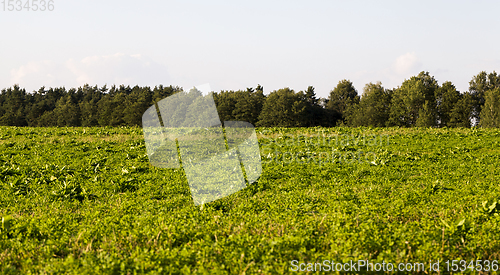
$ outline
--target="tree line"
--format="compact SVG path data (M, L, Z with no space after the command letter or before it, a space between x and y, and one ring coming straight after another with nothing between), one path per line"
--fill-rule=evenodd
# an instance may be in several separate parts
M262 86L235 91L221 91L213 95L221 121L237 120L250 122L256 126L267 127L362 126L384 127L389 126L414 127L500 127L500 76L496 72L488 73L483 71L473 77L469 84L469 90L461 94L449 80L440 86L436 79L427 72L422 72L404 81L399 87L391 89L384 88L380 82L366 84L361 94L355 89L352 82L346 79L340 81L334 89L330 91L328 98L317 98L313 85L298 93L288 87L273 91L266 95ZM5 126L141 126L143 113L152 105L164 98L183 90L179 87L158 85L153 88L136 86L102 87L85 85L78 88L42 88L29 94L17 85L0 91L0 125Z

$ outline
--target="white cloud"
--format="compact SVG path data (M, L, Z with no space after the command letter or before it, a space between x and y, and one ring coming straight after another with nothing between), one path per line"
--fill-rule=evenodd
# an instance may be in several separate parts
M76 78L77 85L82 85L86 83L92 84L102 85L106 84L110 85L114 84L137 85L152 85L165 84L169 79L166 67L151 60L139 54L129 55L121 53L117 53L112 55L94 56L90 56L78 61L72 59L67 61L66 65Z
M11 84L20 84L20 86L28 88L28 91L35 90L43 86L49 87L57 85L58 79L62 79L69 76L65 70L61 70L60 73L56 73L58 70L57 65L53 62L49 60L46 60L38 62L30 62L17 68L11 70Z
M423 66L419 60L415 52L409 52L399 56L391 63L389 63L384 66L374 70L364 70L356 71L353 75L353 81L359 93L362 93L364 85L371 82L375 83L380 80L385 88L394 88L400 86L404 80L416 75L420 72Z
M395 62L394 61L393 68L395 73L401 75L405 75L409 73L414 73L421 68L422 64L419 61L414 51L410 53L407 53L398 57Z
M101 86L105 84L110 85L147 85L152 86L161 84L170 85L170 79L166 67L140 54L129 55L121 53L117 53L112 55L90 56L84 58L80 60L70 59L65 62L58 63L48 60L27 63L16 69L11 70L11 84L18 84L30 91L39 89L41 86L50 87L57 87L61 86L72 87L76 87L86 84Z

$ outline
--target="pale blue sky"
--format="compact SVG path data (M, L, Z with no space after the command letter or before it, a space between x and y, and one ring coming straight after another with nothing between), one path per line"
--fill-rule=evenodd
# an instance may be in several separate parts
M302 91L312 84L319 96L326 97L341 79L350 79L360 93L366 83L380 81L387 88L397 87L405 79L427 70L441 83L450 80L462 91L467 90L470 79L482 70L500 72L500 1L229 1L96 1L54 0L54 11L4 11L0 5L0 88L5 88L17 83L30 91L42 87L76 87L86 83L93 85L172 85L186 88L208 82L214 91L243 89L261 84L266 92L285 87Z

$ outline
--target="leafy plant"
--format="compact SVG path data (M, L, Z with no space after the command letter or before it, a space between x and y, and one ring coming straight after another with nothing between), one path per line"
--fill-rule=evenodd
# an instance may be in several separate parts
M160 169L149 165L141 129L124 127L50 128L26 128L0 127L0 260L0 273L80 273L103 274L152 273L281 274L290 272L291 261L312 262L324 259L339 262L362 259L380 263L431 262L459 259L497 259L500 248L500 203L495 195L500 193L498 166L500 151L498 144L499 131L495 129L461 128L282 128L274 127L257 129L262 155L263 172L258 181L235 193L199 207L194 205L189 184L183 169ZM355 153L360 151L373 153L376 161L328 161L328 153ZM363 143L363 136L382 138L383 142Z
M81 187L80 183L73 181L69 181L64 180L63 182L57 183L56 188L52 193L53 197L56 199L65 199L82 201L84 200L87 193L84 188Z

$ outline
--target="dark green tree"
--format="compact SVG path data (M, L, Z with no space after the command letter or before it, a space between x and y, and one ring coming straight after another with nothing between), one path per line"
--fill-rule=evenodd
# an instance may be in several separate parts
M214 93L214 99L219 116L220 120L223 121L231 121L236 120L233 113L237 102L237 96L236 92L232 91L222 91L219 93Z
M254 125L257 123L265 101L265 97L262 90L256 90L256 91L251 88L247 88L247 91L235 94L240 96L236 100L232 114L235 120L240 121L244 121L252 123Z
M165 98L169 96L182 91L182 88L181 88L177 86L175 87L171 85L166 87L162 86L164 85L158 85L160 86L155 86L155 87L152 92L153 93L152 98L152 102L150 102L150 106Z
M26 109L27 94L25 90L19 87L19 85L14 85L13 87L8 89L2 90L2 97L4 97L2 107L2 115L0 118L0 125L9 126L27 126L26 114L27 108Z
M106 94L99 100L98 105L98 122L100 126L107 126L111 125L112 116L114 109L114 101L113 99L116 92L116 87L112 86L109 92Z
M305 117L307 105L306 105L304 93L296 93L288 87L274 91L269 94L263 106L262 112L259 116L259 120L256 126L269 127L300 127L305 125L304 117Z
M340 81L334 89L330 92L327 104L325 108L331 111L336 121L340 120L343 122L345 118L345 111L349 105L359 103L360 98L358 94L351 81L345 79Z
M325 124L325 116L326 114L323 107L320 104L320 99L316 97L315 90L313 86L309 86L305 92L306 112L304 120L305 120L305 126L310 127L320 126Z
M474 105L474 98L472 94L468 92L460 95L460 99L454 104L449 116L449 121L446 126L453 127L459 127L470 128Z
M61 97L57 103L56 102L56 107L53 111L53 120L57 121L55 126L69 126L73 127L77 126L81 126L81 122L80 111L75 94L75 90L71 89L65 96Z
M43 96L43 100L38 104L41 104L45 110L43 112L39 117L36 122L37 126L58 126L58 115L54 111L58 101L59 103L60 99L67 95L67 92L64 86L59 88L51 88L48 90L42 90Z
M45 96L46 92L45 87L41 87L38 91L34 91L34 92L31 96L31 104L29 108L29 110L27 114L27 118L28 126L33 127L40 126L39 124L39 120L40 118L45 112L50 111L45 101Z
M480 119L481 110L485 102L485 93L489 90L496 88L500 88L500 76L494 71L488 74L484 71L482 71L477 75L473 77L473 78L469 83L469 91L472 95L474 100L473 112L472 116L475 124L480 124Z
M490 128L496 127L494 128L500 127L500 88L496 87L495 88L487 90L484 94L485 101L484 105L481 110L480 117L480 126Z
M86 84L82 87L78 87L78 92L83 94L82 99L79 103L80 110L81 114L81 125L89 127L92 126L98 126L99 124L98 120L99 116L98 103L101 99L103 95L108 91L106 85L99 89L98 90L97 86L92 87Z
M436 99L438 122L438 126L441 127L451 126L450 121L452 113L457 111L455 108L462 97L460 93L451 82L448 81L444 83L443 82L442 86L437 89L435 95Z
M396 126L410 127L414 126L425 127L437 126L437 120L435 92L439 86L433 76L430 76L428 72L421 72L418 76L414 76L403 82L402 86L394 90L391 102L391 108L388 123L389 126Z
M110 89L108 93L104 96L101 99L98 103L99 109L99 116L98 121L100 126L120 126L125 125L124 118L124 113L126 106L125 102L128 95L133 91L131 87L122 85L118 88L113 85Z
M368 126L381 127L385 126L389 118L392 90L385 89L380 82L374 83L370 83L365 85L359 104L351 104L346 111L346 118L348 126Z
M125 104L123 119L126 125L133 126L142 126L142 116L147 109L151 106L152 98L153 94L149 87L143 87L135 86L130 94L126 97Z

